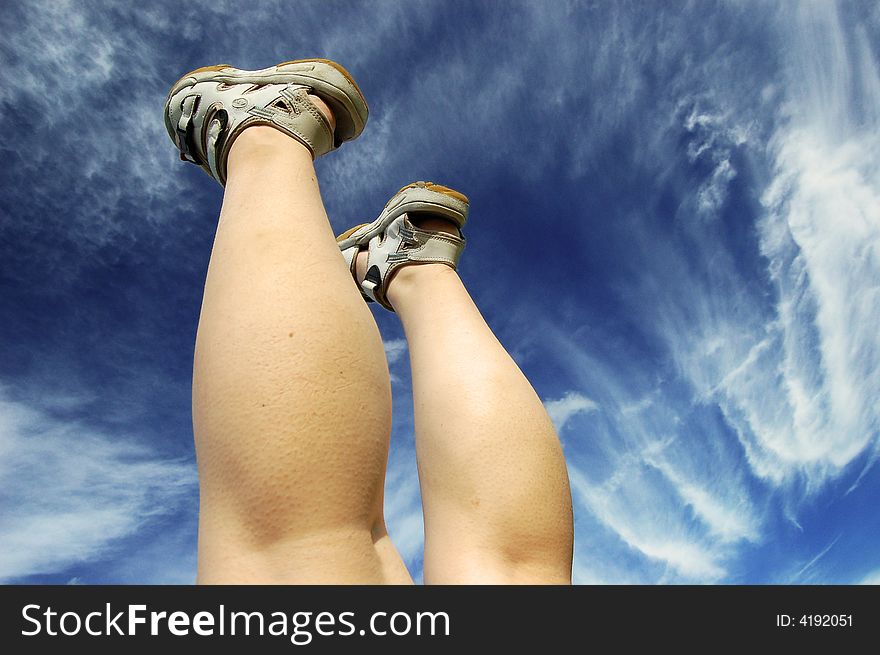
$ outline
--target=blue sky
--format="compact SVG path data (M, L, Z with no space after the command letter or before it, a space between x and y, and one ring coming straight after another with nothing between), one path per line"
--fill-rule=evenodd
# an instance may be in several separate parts
M490 324L532 381L559 429L572 479L576 529L576 583L880 583L880 469L880 66L880 6L873 2L700 3L538 2L4 2L0 14L0 377L0 582L181 583L194 581L197 507L189 393L196 321L221 193L197 167L181 164L162 126L162 102L171 83L192 67L227 62L248 69L312 55L338 60L355 75L371 106L364 136L316 164L328 211L337 230L373 217L392 193L409 181L428 178L463 190L472 202L461 274ZM393 375L395 417L386 493L389 529L415 576L420 578L422 541L406 345L396 316L376 309Z

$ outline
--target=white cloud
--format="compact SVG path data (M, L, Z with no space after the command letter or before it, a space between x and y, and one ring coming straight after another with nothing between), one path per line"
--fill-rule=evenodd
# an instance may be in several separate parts
M758 523L751 506L751 499L741 485L731 485L726 481L715 480L712 488L699 481L691 480L681 469L681 464L677 459L672 461L666 460L659 453L655 458L650 455L646 458L647 463L656 467L673 487L687 506L691 507L697 518L706 525L712 535L724 543L742 540L756 541L759 535Z
M121 539L132 536L153 519L192 508L196 481L194 465L188 461L162 458L142 445L91 430L79 424L58 422L40 409L9 400L0 388L0 485L3 489L4 520L0 526L0 580L8 581L29 575L57 573L72 565L86 563L108 553ZM178 554L165 552L162 559L174 559Z
M782 11L779 37L786 73L778 85L755 87L756 94L783 104L777 115L762 116L741 103L748 90L711 83L699 96L678 101L678 114L689 138L686 154L691 162L703 159L714 167L676 216L681 231L674 241L654 228L648 216L634 219L633 241L638 247L634 312L651 307L643 320L666 346L679 375L691 386L697 403L716 404L741 443L752 473L767 483L784 490L787 503L799 503L804 491L811 493L842 473L864 453L878 453L880 366L880 293L875 282L880 274L880 108L862 100L874 97L880 87L877 64L859 29L842 26L832 3L801 3L793 13ZM740 147L760 190L764 174L763 215L755 230L769 289L760 289L742 272L743 258L729 248L717 228L705 221L689 220L688 214L711 216L723 204L732 175L731 153Z
M392 450L392 461L386 477L384 512L389 535L415 580L420 579L423 556L424 537L423 518L420 499L418 476L413 452L408 447Z
M553 360L566 363L569 375L601 405L603 420L590 429L588 456L574 434L569 434L569 468L573 486L577 533L575 568L585 581L617 583L686 582L716 582L729 577L728 563L734 560L742 542L761 542L765 509L760 490L751 488L748 474L742 469L740 452L716 423L701 423L698 427L682 422L680 414L690 412L691 398L672 395L661 387L645 392L643 379L625 362L597 356L605 340L598 334L595 342L580 342L548 325L541 325L542 342L553 349ZM627 567L620 563L620 551L609 546L609 538L621 540L634 554ZM585 512L613 535L600 538L585 526Z
M34 149L27 143L24 161L29 168L45 168L50 159L66 156L65 167L75 167L76 175L86 178L100 177L113 182L107 191L163 196L179 189L178 168L170 166L176 158L173 146L165 133L161 113L164 91L158 94L148 92L156 76L157 60L140 58L138 53L150 50L148 40L136 30L124 31L108 29L109 17L94 14L87 6L73 2L44 2L33 4L16 30L9 32L6 46L17 55L5 68L0 100L12 106L27 107L51 128L61 128L51 150ZM30 178L31 188L40 188L40 175ZM124 82L123 88L112 93L109 85ZM127 16L134 24L139 17L137 11ZM89 234L94 239L100 236L94 225ZM95 94L103 92L103 102L95 103ZM101 219L99 203L92 218ZM10 145L16 149L22 143L16 138Z
M760 245L777 298L775 315L761 325L752 318L747 322L727 311L713 312L701 327L707 336L717 336L715 350L704 340L677 349L685 354L683 367L697 388L716 400L739 435L754 473L778 486L802 477L812 491L840 473L876 441L880 410L874 399L880 396L880 332L880 293L875 282L880 276L880 116L876 107L862 106L858 98L873 96L878 86L877 64L868 50L842 26L831 3L800 4L791 31L785 35L789 61L784 92L789 102L768 147L775 167L762 199L766 212L758 227ZM714 360L717 373L708 372L700 359ZM668 337L680 343L682 338L669 328Z
M699 187L695 194L696 214L705 219L715 218L727 199L729 183L736 177L737 173L731 161L733 150L747 142L751 135L750 125L738 123L732 120L729 114L702 113L698 111L699 99L689 97L679 102L680 111L690 104L690 111L684 120L683 126L690 136L687 148L687 158L692 163L705 160L713 167L712 173Z
M724 158L717 162L710 179L701 186L697 194L697 201L698 211L705 215L712 215L722 207L727 197L727 186L736 176L736 172L731 163L729 158Z
M865 585L880 585L880 567L870 572L860 579L856 584Z
M578 414L596 411L598 407L595 402L575 391L569 391L565 396L559 399L546 401L544 403L546 409L558 432L561 432L563 428L570 418Z
M684 517L657 495L656 490L635 461L631 460L622 464L611 479L600 485L593 484L574 466L569 466L572 488L576 498L586 505L595 517L626 544L646 557L663 563L684 579L695 582L714 582L724 577L726 572L721 562L721 552L702 542L699 536L692 533Z
M398 362L407 352L407 341L403 338L398 338L385 341L383 343L386 355L389 365L392 365Z
M816 579L815 566L833 547L839 540L841 535L839 535L834 539L816 555L805 564L798 569L786 583L791 584L807 582L820 583L821 581Z

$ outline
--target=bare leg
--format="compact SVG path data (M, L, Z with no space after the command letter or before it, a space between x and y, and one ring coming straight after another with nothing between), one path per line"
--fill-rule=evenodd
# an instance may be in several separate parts
M439 263L402 267L388 286L388 297L403 323L411 355L417 450L426 529L425 581L431 583L570 583L573 530L569 483L561 448L553 426L533 388L488 327L455 271ZM425 229L440 229L444 222L428 219L432 224L421 223Z
M203 583L398 583L412 582L385 529L382 506L391 412L390 381L378 328L350 278L324 211L310 154L304 146L268 127L250 127L235 142L228 159L228 180L206 284L196 346L193 388L193 414L201 490L198 580Z

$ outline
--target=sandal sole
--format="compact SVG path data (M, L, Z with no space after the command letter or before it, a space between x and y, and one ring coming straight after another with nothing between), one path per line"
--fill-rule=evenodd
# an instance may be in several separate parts
M383 231L394 220L403 213L422 212L438 214L450 219L460 230L467 220L468 200L466 196L445 186L429 183L415 183L403 187L386 205L379 217L372 222L353 227L336 238L341 250L367 241Z

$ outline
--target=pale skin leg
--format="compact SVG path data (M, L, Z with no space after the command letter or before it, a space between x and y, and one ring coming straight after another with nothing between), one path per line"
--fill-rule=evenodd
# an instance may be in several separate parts
M243 582L316 583L405 583L412 582L387 534L382 515L382 489L390 428L390 392L387 368L378 332L340 257L321 202L311 158L303 146L269 128L249 128L236 142L229 157L229 177L208 278L197 340L193 388L194 420L200 475L199 581L203 583ZM481 318L456 274L440 264L404 268L389 289L389 297L403 320L411 350L420 475L426 518L425 582L568 582L571 563L571 504L559 442L537 396Z
M570 583L573 536L571 497L566 467L556 431L534 389L487 325L455 271L439 263L401 267L388 285L388 298L403 322L411 359L417 454L425 521L425 582L439 584L470 583ZM429 218L416 221L422 228L455 232L446 221ZM358 262L361 277L365 271L366 257L361 252Z
M199 583L411 583L411 578L386 532L382 511L384 478L391 421L390 381L381 339L374 321L355 286L337 246L322 203L311 157L305 146L269 127L250 127L234 143L228 159L228 180L206 283L196 345L193 387L193 412L201 496L198 579Z

